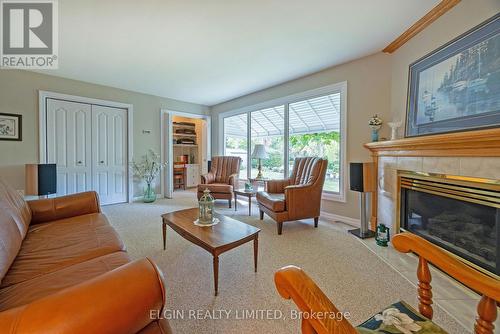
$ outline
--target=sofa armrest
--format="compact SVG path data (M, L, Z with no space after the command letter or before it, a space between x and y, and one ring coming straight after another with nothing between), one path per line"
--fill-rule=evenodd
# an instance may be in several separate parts
M157 319L162 310L165 303L164 285L161 273L155 265L148 259L142 259L123 266L90 280L35 301L29 304L5 311L0 313L0 327L3 333L69 333L73 334L100 333L135 333Z
M27 202L32 212L32 224L41 223L61 219L68 218L93 213L97 213L101 212L97 193L93 191L89 191L60 197L45 199L35 200Z
M285 179L281 180L272 180L266 181L266 191L269 193L284 193L286 187L290 185L290 180L288 179Z
M209 184L214 182L215 180L215 174L211 172L209 172L209 173L201 175L201 184Z

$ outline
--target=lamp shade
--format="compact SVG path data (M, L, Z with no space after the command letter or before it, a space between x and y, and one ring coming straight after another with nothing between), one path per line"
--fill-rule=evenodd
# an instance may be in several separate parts
M254 147L253 153L252 154L252 158L259 159L267 159L268 157L268 155L263 144L256 144Z
M44 195L55 194L57 191L57 183L56 164L26 164L25 173L25 195L34 195L39 196Z

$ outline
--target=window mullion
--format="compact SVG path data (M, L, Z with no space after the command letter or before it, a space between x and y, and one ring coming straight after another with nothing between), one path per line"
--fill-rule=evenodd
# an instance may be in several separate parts
M252 155L251 148L251 113L249 110L247 113L247 179L251 179L251 170L252 166L251 153Z
M284 179L288 178L289 174L289 103L284 104L284 174L285 172Z

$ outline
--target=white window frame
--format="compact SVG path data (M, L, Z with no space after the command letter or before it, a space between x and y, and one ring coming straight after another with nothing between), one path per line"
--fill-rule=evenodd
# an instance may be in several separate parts
M343 81L338 83L270 100L257 104L240 108L218 114L218 121L219 134L218 143L218 154L225 155L224 128L224 120L225 118L241 114L247 114L248 119L247 124L247 130L248 146L251 142L250 119L250 112L281 105L285 105L285 127L284 136L285 150L284 154L285 162L285 169L288 174L289 134L288 124L289 126L288 112L289 104L312 98L336 93L340 92L340 161L341 171L339 189L339 193L335 193L323 191L322 199L340 202L346 202L346 190L347 184L346 180L347 174L346 143L347 133L347 81ZM250 160L247 161L250 165L246 167L250 173L251 168ZM250 147L247 153L250 157Z

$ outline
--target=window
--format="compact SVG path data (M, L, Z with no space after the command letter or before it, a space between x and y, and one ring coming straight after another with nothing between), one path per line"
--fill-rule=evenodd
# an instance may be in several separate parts
M328 165L324 187L324 191L339 194L340 185L340 93L321 96L289 104L289 154L290 174L293 168L294 158L304 156L314 156L328 159Z
M221 115L221 123L224 127L222 135L224 142L222 154L240 156L243 160L240 178L252 178L257 176L258 159L253 159L252 155L256 144L262 144L268 157L262 160L262 170L264 178L275 179L281 179L292 173L295 157L314 156L328 159L328 164L324 190L324 198L343 201L344 197L345 159L345 117L347 86L345 82L267 102L260 105L246 108Z
M255 144L263 144L265 148L268 158L262 160L262 172L265 178L274 179L283 179L285 174L284 139L284 105L281 106L254 111L250 113L251 117L251 151L253 155ZM258 171L258 159L252 159L251 173L251 177L256 178Z
M240 157L242 160L240 166L240 177L247 177L248 140L247 133L247 114L240 114L233 116L224 118L224 155Z

